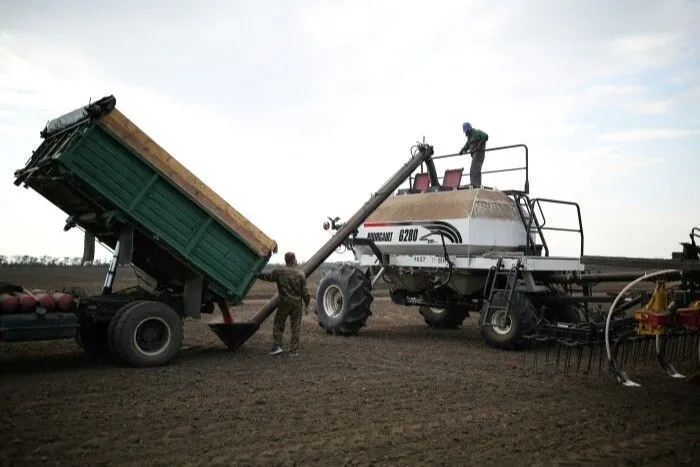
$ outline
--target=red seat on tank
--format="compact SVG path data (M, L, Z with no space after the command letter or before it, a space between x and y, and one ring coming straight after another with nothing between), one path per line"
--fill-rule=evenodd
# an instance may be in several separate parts
M458 169L450 169L446 170L443 179L442 185L443 189L452 190L459 189L463 174L463 168Z
M429 173L419 173L415 175L413 180L413 184L411 188L399 190L397 194L418 193L423 193L428 189L430 182Z

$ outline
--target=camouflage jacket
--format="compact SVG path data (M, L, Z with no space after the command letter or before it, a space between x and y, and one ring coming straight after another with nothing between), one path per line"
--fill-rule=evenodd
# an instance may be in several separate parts
M259 273L257 277L262 280L269 282L276 282L281 301L282 300L298 302L302 300L306 306L310 301L310 295L307 288L306 279L302 271L295 267L284 266L267 273Z

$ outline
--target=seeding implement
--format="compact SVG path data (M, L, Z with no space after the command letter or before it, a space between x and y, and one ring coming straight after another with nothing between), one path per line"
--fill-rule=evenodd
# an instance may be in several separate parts
M460 156L453 154L435 157L433 147L424 142L413 145L410 159L391 176L345 224L330 218L323 228L336 232L301 268L308 276L342 245L353 250L357 265L345 264L325 274L317 289L316 312L319 326L332 334L357 334L367 322L378 281L385 283L395 304L418 307L429 327L456 328L474 311L486 343L494 348L534 350L535 359L549 364L551 351L554 365L589 370L596 361L625 385L636 386L624 369L651 356L671 378L683 378L671 362L692 359L697 363L700 352L700 267L699 228L694 228L682 250L668 260L584 257L584 235L579 204L571 201L529 197L529 149L523 144L486 149L490 151L524 150L524 165L485 173L524 171L524 189L503 191L461 184L463 168L449 169L439 178L434 162ZM0 283L0 341L76 338L87 352L112 354L117 360L142 367L167 363L181 347L184 317L197 318L219 306L224 320L209 326L232 351L242 345L278 307L277 294L248 322L233 322L228 307L241 303L255 279L278 245L205 185L115 108L116 100L110 96L50 121L41 133L43 140L24 168L16 172L15 184L29 186L69 215L65 230L78 227L85 231L85 260L91 260L97 240L115 252L100 295L88 295L77 289L35 296L15 284ZM576 233L579 256L551 256L545 231ZM545 219L543 207L555 205L573 210L578 224L573 228L554 227ZM114 292L113 285L118 266L131 263L141 281L138 287ZM617 293L598 293L598 285L630 282ZM654 272L595 272L591 267ZM637 287L644 282L657 284L653 291Z
M683 250L668 260L654 260L584 256L584 234L579 204L571 201L529 197L529 158L527 146L521 144L487 149L493 151L519 149L524 152L524 165L485 173L524 171L524 189L500 191L490 187L473 187L461 184L463 168L450 168L439 178L434 161L458 156L454 154L427 159L419 171L409 178L409 186L395 192L349 235L339 231L333 237L342 236L342 244L354 252L357 265L344 264L328 272L318 284L316 312L319 326L331 334L356 335L370 317L373 291L381 280L387 286L393 303L418 307L427 325L437 328L458 328L471 312L478 312L480 329L487 344L498 349L533 350L537 361L544 350L543 360L549 365L550 353L555 347L552 364L590 369L597 357L600 369L604 357L612 375L625 385L635 386L622 366L644 358L641 349L652 340L654 355L663 370L673 378L682 378L668 359L699 359L698 341L700 314L700 251L695 241L700 231L693 228L689 243L683 243ZM576 233L580 252L577 257L551 256L545 231ZM556 227L547 222L543 207L557 205L573 210L578 224L572 228ZM617 293L596 293L596 285L633 281ZM659 270L648 274L624 272L593 272L589 266L613 269ZM631 290L639 283L657 281L656 291ZM337 217L324 224L324 229L335 231L344 226Z

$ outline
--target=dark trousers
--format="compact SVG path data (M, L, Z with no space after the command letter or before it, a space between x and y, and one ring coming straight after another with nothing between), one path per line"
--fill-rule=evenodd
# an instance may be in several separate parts
M472 158L470 170L470 183L473 189L481 187L481 172L485 157L485 143L475 143L469 146Z

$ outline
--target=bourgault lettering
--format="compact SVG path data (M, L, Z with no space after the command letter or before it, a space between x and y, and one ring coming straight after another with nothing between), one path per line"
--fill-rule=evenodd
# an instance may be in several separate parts
M376 242L392 242L393 232L369 232L368 235L368 239L373 241Z

